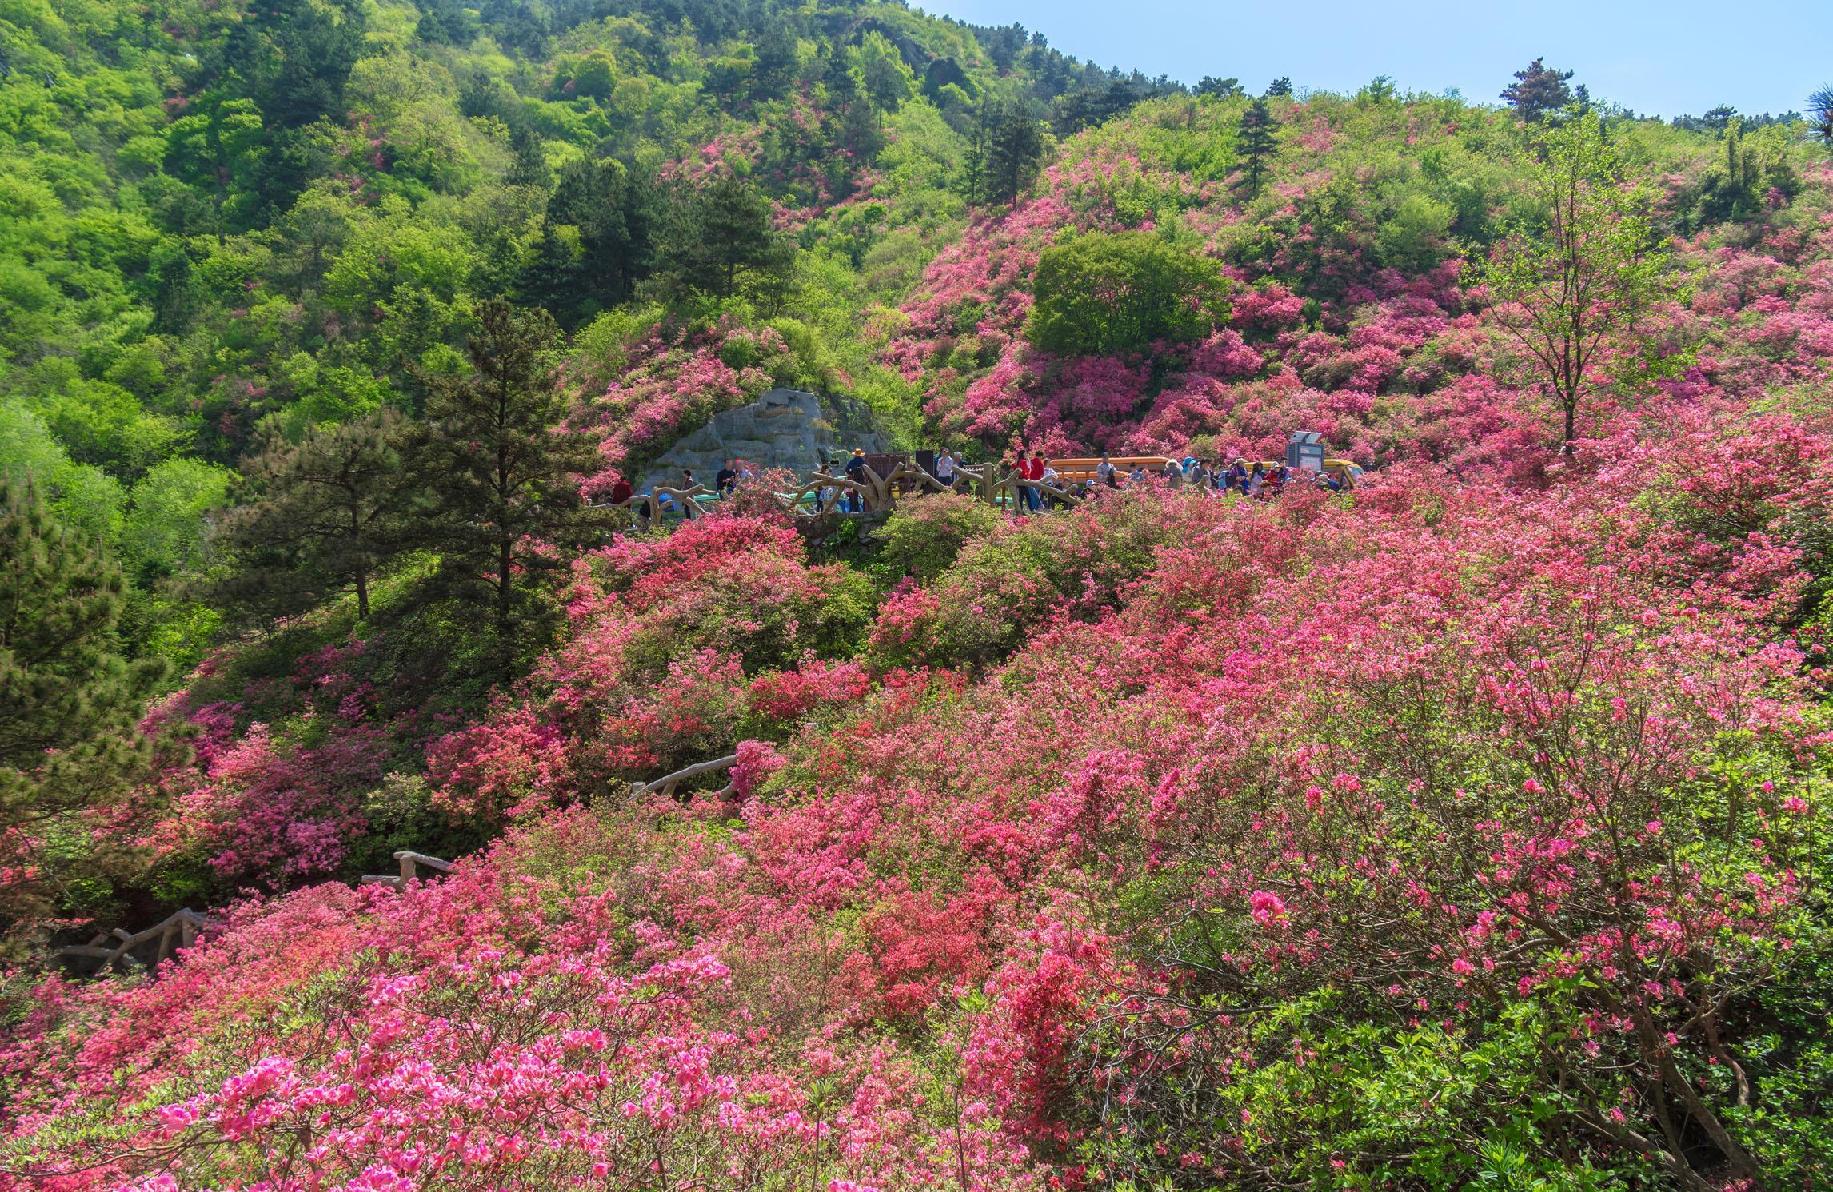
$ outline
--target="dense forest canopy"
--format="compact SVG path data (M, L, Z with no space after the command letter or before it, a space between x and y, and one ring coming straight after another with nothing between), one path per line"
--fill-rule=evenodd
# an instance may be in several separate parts
M1810 1188L1833 1182L1833 929L1827 922L1833 537L1833 88L1804 95L1802 112L1640 118L1531 52L1488 102L1402 92L1385 76L1338 95L1276 73L1178 82L1073 59L1038 34L851 0L0 0L0 1022L0 1188L803 1187L866 1190L1202 1187ZM882 441L1001 469L1014 452L1174 461L1040 517L958 493L902 497L852 518L784 509L798 475L748 477L702 518L637 518L613 502L677 442L778 387L858 408ZM1212 464L1280 460L1296 430L1316 431L1356 485L1227 489ZM461 861L433 881L359 885L405 852ZM125 952L112 928L182 924L180 957Z

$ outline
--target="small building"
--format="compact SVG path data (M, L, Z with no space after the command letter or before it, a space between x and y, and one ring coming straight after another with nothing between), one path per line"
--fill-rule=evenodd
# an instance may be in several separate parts
M1286 466L1293 469L1319 473L1323 472L1325 464L1325 447L1321 433L1310 431L1294 431L1289 438L1286 454Z

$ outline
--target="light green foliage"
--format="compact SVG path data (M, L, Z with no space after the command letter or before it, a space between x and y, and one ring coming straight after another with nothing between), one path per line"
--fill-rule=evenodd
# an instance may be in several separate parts
M103 543L117 540L125 497L121 483L98 468L74 462L57 442L42 419L13 400L0 401L0 476L15 484L30 480L57 519Z
M1520 221L1481 273L1508 331L1532 361L1563 414L1563 441L1570 444L1576 435L1576 414L1588 387L1588 370L1604 348L1626 334L1658 293L1667 258L1653 223L1654 193L1646 182L1627 177L1621 155L1606 137L1595 113L1542 129L1542 157L1531 182L1534 222Z
M1458 214L1451 205L1426 194L1407 193L1398 201L1392 216L1379 225L1376 235L1376 245L1382 264L1411 272L1422 271L1437 263L1446 253L1450 229Z
M1136 233L1087 233L1045 250L1039 262L1034 285L1035 303L1028 332L1033 342L1046 350L1066 354L1110 354L1142 351L1154 342L1187 342L1203 338L1226 314L1226 281L1216 260L1152 234Z
M180 431L171 419L148 412L132 392L108 381L86 379L69 358L50 358L22 376L30 402L56 438L78 462L96 465L117 476L132 477L167 455L177 447Z
M144 585L155 579L200 569L205 560L206 516L226 505L231 476L229 470L196 459L170 459L152 467L131 489L121 532L121 556Z
M988 536L1001 521L997 508L972 496L942 494L898 509L878 533L882 544L880 559L885 578L893 583L909 575L926 584L947 570L967 541Z
M915 78L896 47L880 32L872 29L850 51L851 58L874 105L885 111L894 111L912 95L916 88Z

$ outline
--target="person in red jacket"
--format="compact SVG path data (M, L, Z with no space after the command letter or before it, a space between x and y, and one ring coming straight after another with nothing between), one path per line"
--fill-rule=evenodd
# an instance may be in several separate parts
M611 488L609 495L609 503L614 506L624 506L631 500L633 493L633 487L628 480L620 477Z
M1033 451L1025 466L1025 478L1032 483L1026 486L1027 499L1030 510L1034 512L1041 510L1041 490L1036 486L1043 481L1046 468L1041 453Z

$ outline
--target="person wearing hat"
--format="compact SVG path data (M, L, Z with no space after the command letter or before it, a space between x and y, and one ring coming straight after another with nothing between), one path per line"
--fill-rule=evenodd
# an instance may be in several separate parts
M862 486L866 481L865 472L867 465L864 450L856 447L846 465L847 478ZM859 490L855 489L848 492L848 507L850 511L859 512L864 508Z

